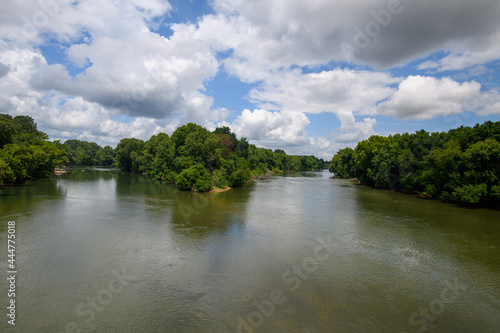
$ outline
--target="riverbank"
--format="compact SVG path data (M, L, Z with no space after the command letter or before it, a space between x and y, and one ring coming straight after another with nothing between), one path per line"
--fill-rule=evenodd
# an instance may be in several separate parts
M226 188L221 188L213 189L207 192L208 193L218 193L228 191L232 189L232 187L228 187Z
M364 186L378 190L393 191L404 195L408 195L416 198L424 200L441 202L442 203L453 204L461 207L474 209L477 208L483 208L495 210L500 210L500 207L498 207L493 203L486 202L472 203L464 203L456 201L444 199L444 198L434 196L424 193L417 191L410 192L397 189L386 188L373 186L367 184L356 178L347 178L335 175L330 178L335 179L340 179L348 181L354 184Z
M275 172L271 171L268 171L264 174L252 175L251 178L251 180L265 180L271 178L271 176L275 175Z

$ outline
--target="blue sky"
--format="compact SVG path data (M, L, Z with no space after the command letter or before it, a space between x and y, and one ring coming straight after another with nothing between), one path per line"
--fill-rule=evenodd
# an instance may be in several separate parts
M6 0L0 6L0 112L15 115L30 115L53 140L81 139L114 146L121 138L134 137L146 140L159 132L171 133L177 127L188 122L195 122L210 129L227 125L240 137L245 137L257 145L273 149L282 148L291 154L312 154L329 160L338 149L350 146L375 134L386 135L423 129L433 132L490 121L500 121L500 2L488 0L475 3L465 0L413 1L409 0L309 1L284 0L247 2L240 0L185 1L177 0L85 0L74 2L66 0L28 1Z

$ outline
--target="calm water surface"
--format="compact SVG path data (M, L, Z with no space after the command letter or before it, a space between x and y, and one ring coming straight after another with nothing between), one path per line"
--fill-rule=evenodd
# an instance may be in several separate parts
M16 221L17 287L16 293L17 315L15 328L7 324L6 310L8 285L5 278L1 278L2 312L0 332L261 332L496 332L500 326L500 211L472 210L437 202L421 200L406 195L363 187L341 180L331 179L328 172L292 174L254 182L248 188L208 194L185 193L142 176L106 170L93 169L83 172L79 170L19 187L0 188L0 219L1 271L7 276L7 221Z

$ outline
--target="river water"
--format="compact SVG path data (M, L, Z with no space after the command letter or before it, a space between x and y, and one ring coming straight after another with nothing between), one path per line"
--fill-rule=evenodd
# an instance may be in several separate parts
M0 332L320 332L498 332L500 328L500 211L469 209L383 190L378 190L331 178L328 172L290 174L252 182L247 188L207 194L179 192L174 187L151 180L144 176L101 169L85 169L29 183L25 186L1 188L0 193L0 234L2 275L8 276L7 245L8 221L16 221L16 327L7 323L8 280L1 278L2 319Z

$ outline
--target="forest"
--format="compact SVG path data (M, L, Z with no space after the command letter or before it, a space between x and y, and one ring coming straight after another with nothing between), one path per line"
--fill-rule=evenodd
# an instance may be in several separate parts
M65 141L62 145L59 141L50 142L46 134L37 130L37 125L30 116L13 116L2 114L0 118L0 184L20 184L27 180L48 177L57 166L93 166L116 167L128 172L147 174L151 177L174 184L181 190L190 190L202 192L209 191L215 188L242 187L254 176L292 171L308 171L321 170L326 162L311 156L290 156L280 149L273 150L257 147L244 138L238 139L234 133L227 127L218 128L212 132L201 126L191 123L179 127L170 136L164 133L155 134L147 141L134 138L123 138L114 149L109 146L101 147L97 143L73 139Z
M425 198L436 198L460 204L499 207L500 200L500 122L488 121L471 127L461 127L447 132L431 133L421 130L413 134L404 133L386 137L375 135L358 143L355 149L347 148L340 150L332 159L329 167L329 171L342 178L355 178L364 184L375 187L416 194Z

